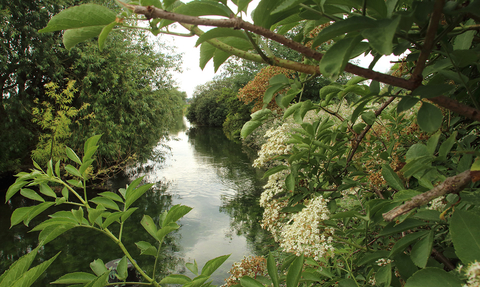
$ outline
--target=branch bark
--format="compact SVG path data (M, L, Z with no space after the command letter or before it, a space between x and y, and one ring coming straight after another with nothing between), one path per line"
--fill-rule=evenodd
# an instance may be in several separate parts
M410 200L402 205L395 208L386 213L382 214L385 221L392 221L397 217L406 213L416 208L426 204L432 200L436 198L444 195L448 193L457 193L464 189L466 185L470 183L472 179L470 169L455 176L449 177L445 181L434 188L426 192L419 195L415 196Z
M243 29L258 34L275 41L310 58L321 61L323 54L263 27L257 26L236 17L225 19L211 19L185 15L171 12L160 9L153 6L142 6L127 4L117 1L130 9L135 13L144 15L148 19L160 18L178 22L191 31L198 35L204 34L196 25L222 27L238 29ZM383 83L412 91L421 85L416 79L408 80L370 70L348 63L344 70L347 72ZM480 111L467 105L462 104L455 100L444 96L430 98L429 100L443 107L470 119L480 121ZM320 74L319 65L308 65L275 57L270 64L280 66L300 72L310 74ZM214 39L207 41L218 48L240 57L250 60L263 63L266 61L259 55L251 53L229 46L218 40ZM423 54L428 56L431 50L431 46L427 51L428 47L424 47ZM419 67L416 72L420 75L423 68ZM430 33L435 36L435 31ZM433 40L429 43L433 45Z

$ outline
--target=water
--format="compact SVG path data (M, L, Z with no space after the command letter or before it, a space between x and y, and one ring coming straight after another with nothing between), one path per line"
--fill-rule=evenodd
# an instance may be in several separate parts
M167 244L163 252L157 277L161 278L171 271L193 276L184 266L186 262L197 262L200 270L206 261L221 255L231 254L230 258L213 275L214 284L221 285L227 276L227 272L235 261L239 261L245 256L254 254L261 255L267 253L272 239L258 226L262 211L258 204L258 199L265 182L261 180L262 172L251 167L251 160L241 145L228 141L220 129L208 128L191 128L186 131L179 132L167 145L171 147L170 154L164 163L152 162L130 169L127 177L117 177L112 183L113 190L123 186L135 177L143 175L146 182L156 183L152 191L138 201L139 210L134 213L124 234L125 244L135 258L147 272L153 270L153 256L139 256L134 243L141 240L153 242L139 223L144 212L158 221L158 215L175 204L184 204L194 209L179 221L181 228L166 240ZM102 258L104 262L121 257L121 253L104 242L97 241L98 235L86 233L83 229L74 229L46 246L40 257L46 260L61 250L62 254L39 286L43 286L67 272L81 271L90 272L87 264L97 258ZM0 227L2 231L0 238L0 272L25 251L35 246L37 234L25 233L28 229L22 226L17 226L7 232L3 232L9 225L9 218L13 208L30 204L17 196L8 204L0 206ZM165 151L165 147L161 145L157 149Z

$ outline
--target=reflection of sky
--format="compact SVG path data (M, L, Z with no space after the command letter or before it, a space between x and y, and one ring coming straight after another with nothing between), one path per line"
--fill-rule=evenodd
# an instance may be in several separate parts
M181 255L185 258L185 262L191 262L195 259L200 270L207 261L216 257L227 254L232 254L228 260L214 273L213 284L220 285L224 283L223 279L228 277L227 271L231 268L233 262L240 261L244 256L252 253L248 250L246 238L230 234L230 215L218 211L222 203L221 195L231 196L235 194L235 189L236 184L225 178L220 178L219 173L222 169L223 162L214 161L211 157L197 153L185 133L181 131L178 135L178 140L167 143L171 148L171 155L162 168L156 168L145 177L148 182L154 182L162 180L172 182L168 192L172 193L175 198L173 204L182 204L194 208L180 222L181 226L180 230L181 238L179 244L182 248Z

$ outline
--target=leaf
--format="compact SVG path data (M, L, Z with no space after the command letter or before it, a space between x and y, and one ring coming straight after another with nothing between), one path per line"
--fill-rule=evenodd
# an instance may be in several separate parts
M50 197L55 198L57 197L55 193L47 184L43 183L42 182L39 186L39 191L43 194Z
M466 50L470 49L476 31L472 30L468 31L466 31L459 35L455 37L453 47L454 50ZM463 25L468 26L475 25L475 20L471 19L470 19Z
M343 279L339 281L338 282L338 286L341 287L358 287L358 286L353 279Z
M423 193L416 190L406 189L408 190L401 190L394 195L394 201L399 202L403 202L409 200L413 197L417 195L422 194Z
M65 168L66 171L72 175L82 178L82 174L74 167L71 165L67 165Z
M85 41L91 38L96 37L101 33L105 26L91 26L93 27L88 27L73 29L66 30L63 35L63 45L64 43L66 49L69 50L75 46L77 44Z
M98 276L100 276L106 273L107 272L109 272L104 263L101 259L97 259L90 263L90 267L94 273Z
M283 119L285 119L292 114L296 112L297 109L301 108L301 107L303 103L301 102L291 105L289 108L288 107L284 114Z
M194 263L187 263L185 264L188 270L190 270L193 274L198 276L199 275L198 272L198 267L196 262L194 259Z
M174 10L174 12L186 15L195 16L201 16L212 15L223 16L229 18L231 14L235 14L227 6L222 4L217 1L211 1L205 0L203 1L193 1L181 6Z
M169 223L173 223L177 221L191 211L192 209L191 207L179 204L172 206L169 210L166 217L165 218L162 223L162 226L165 226L169 224Z
M279 165L272 168L265 172L262 178L264 179L269 177L270 176L283 170L289 169L289 167L285 165Z
M291 173L289 174L288 174L285 180L285 186L287 190L293 192L295 189L295 179L293 174Z
M443 115L441 111L435 106L429 103L423 102L421 107L418 112L417 117L418 124L422 130L429 133L437 131L441 126L443 119Z
M410 245L421 237L426 235L427 231L421 231L409 234L397 241L393 247L390 252L389 257L391 257L396 254L403 251Z
M159 283L162 284L180 284L182 285L191 282L192 280L187 276L179 274L171 274L162 279Z
M68 158L77 163L80 165L82 164L82 162L75 152L70 148L68 147L66 147L66 153L68 157Z
M111 192L103 192L99 194L100 196L119 202L123 202L123 200L118 194Z
M32 285L45 271L53 262L58 256L60 252L53 257L32 268L25 273L16 281L15 280L15 284L9 286L16 287L27 287ZM3 285L3 281L0 285Z
M195 47L196 47L206 41L222 37L236 37L244 40L248 40L248 39L244 33L240 30L235 30L231 28L215 28L210 30L199 36L195 45Z
M294 260L289 268L287 275L286 281L287 287L297 287L301 276L302 269L303 269L304 260L304 256L302 253L302 255L298 257Z
M381 236L385 236L392 235L398 233L415 228L416 227L425 225L425 222L424 222L420 220L410 218L406 218L402 223L398 224L394 222L389 223L379 234Z
M113 22L108 25L106 27L105 25L98 37L98 40L99 50L102 51L105 43L105 41L108 35L113 29L117 23L116 21Z
M383 177L391 188L398 190L403 190L404 186L403 182L394 170L387 164L382 164L382 175Z
M320 62L320 69L321 73L328 77L335 78L339 76L343 71L347 63L350 58L350 55L356 45L362 40L362 36L356 36L352 37L347 37L338 41L331 47L327 51Z
M246 287L264 287L264 285L258 281L248 276L243 276L240 278L240 282L241 286Z
M278 83L268 87L264 94L263 101L264 104L268 104L273 99L274 95L280 91L285 88L286 85L282 83Z
M138 207L134 207L136 208L130 208L123 212L122 213L121 218L121 222L125 222L131 215L132 213L138 209Z
M145 213L141 221L141 224L149 234L153 237L158 241L160 241L160 240L157 236L157 228L152 218L148 215L145 215Z
M415 265L416 265L421 268L425 268L428 260L430 257L432 250L434 236L434 232L435 231L431 230L426 237L425 237L417 242L413 247L411 253L411 258Z
M8 189L6 193L6 198L5 202L9 202L7 201L13 196L24 186L29 182L24 181L20 181L17 179L14 184L11 185Z
M375 113L373 111L369 111L367 112L362 114L361 116L365 123L367 123L369 125L373 125L375 123L376 117Z
M397 105L397 113L399 114L410 109L414 106L419 102L419 99L412 97L407 96L403 97Z
M357 263L358 266L360 266L374 262L381 258L389 257L388 256L389 252L384 250L380 250L372 253L365 253L365 254Z
M20 258L11 265L8 270L5 271L0 278L0 287L8 287L12 286L14 282L18 280L30 267L38 252L39 246L30 252Z
M138 241L140 242L136 242L135 244L141 251L140 255L148 255L157 256L157 249L149 243L144 241Z
M121 260L118 263L116 271L117 271L117 275L119 280L124 280L127 278L128 274L128 260L126 256L123 256Z
M438 153L438 160L446 160L447 156L450 152L452 148L456 141L457 132L456 131L452 133L451 136L440 145Z
M83 284L88 283L96 279L98 277L90 273L82 272L72 272L74 273L69 273L62 276L60 278L50 284Z
M116 18L116 14L112 11L104 6L93 4L82 4L84 5L74 6L64 10L52 17L47 26L39 31L41 33L78 28L93 26L103 26L112 23Z
M200 48L200 54L199 65L202 70L204 69L207 63L211 60L214 55L216 48L212 45L207 42L203 42Z
M152 184L145 184L135 189L131 192L128 192L128 188L127 191L125 203L125 209L127 209L138 199L147 191L154 185Z
M272 281L274 287L279 287L279 279L278 272L275 260L272 254L270 252L267 258L267 267L268 273Z
M440 131L430 137L427 142L427 151L429 155L434 155L436 148L437 147L439 138L440 138L441 133Z
M445 287L461 287L464 283L453 274L445 271L439 268L427 267L428 268L422 269L411 276L407 281L404 287L436 287L440 286Z
M78 224L68 223L64 223L66 224L58 225L52 225L45 228L41 231L38 237L38 241L42 244L44 245L55 239L62 234L71 229L77 226L78 226Z
M116 212L107 216L104 221L102 227L103 228L105 229L106 228L114 222L118 221L123 215L123 212Z
M420 158L428 154L428 150L426 145L419 143L415 143L417 144L412 145L407 152L405 158L406 156L406 162L409 162L415 159Z
M454 88L455 88L455 86L447 84L440 84L438 85L429 85L421 86L417 88L413 91L411 95L414 96L420 96L420 98L429 98L438 96L443 95L447 93Z
M241 137L244 138L245 138L250 134L257 128L263 124L263 122L262 121L250 120L244 124L241 130Z
M99 205L98 204L97 208L87 208L88 215L88 219L91 225L93 226L98 217L101 216L105 209L103 206Z
M312 47L316 47L319 46L325 42L338 36L343 35L350 32L357 31L361 31L368 28L372 28L376 27L376 21L370 18L362 16L354 16L340 21L336 21L332 24L322 29L313 41Z
M170 223L164 226L156 232L156 235L159 241L161 242L167 234L173 231L178 229L180 227L177 223L173 222L170 222Z
M217 257L208 261L204 266L201 273L202 275L206 275L208 276L212 275L214 271L220 267L230 255L229 253L229 255L225 255Z
M368 39L369 44L374 50L383 55L390 55L393 50L393 41L395 34L397 28L400 22L401 17L398 16L392 19L385 19L377 20L375 28L369 28L362 31L363 36Z
M480 261L480 228L479 226L480 218L477 214L467 211L456 209L452 216L449 226L450 233L454 246L456 254L465 265L475 261Z
M94 198L93 198L89 201L93 202L98 205L104 206L104 207L116 210L120 210L117 204L112 200L108 198L104 197L96 197Z
M27 188L23 188L20 190L20 194L23 196L32 200L40 201L41 202L45 202L45 201L39 194L32 190Z
M391 273L392 264L387 264L387 265L380 267L376 273L375 276L376 283L380 285L378 286L390 286L390 285L392 278L392 271Z

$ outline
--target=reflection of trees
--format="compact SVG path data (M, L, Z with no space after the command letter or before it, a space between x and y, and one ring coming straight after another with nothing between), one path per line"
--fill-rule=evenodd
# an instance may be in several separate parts
M263 210L259 205L258 200L262 191L265 181L261 180L263 173L252 167L251 162L247 154L242 151L242 145L228 140L220 129L200 127L195 127L188 130L189 141L192 145L197 153L202 156L200 158L215 169L217 174L222 179L223 184L235 191L235 195L231 196L226 195L222 196L222 205L219 211L229 214L231 218L230 226L232 231L239 235L245 236L252 250L258 255L264 255L274 246L274 242L271 238L270 234L260 227L260 222Z
M64 274L70 272L91 272L89 265L93 260L100 258L105 262L122 257L123 253L108 237L94 230L86 228L75 228L68 231L61 236L45 246L37 257L40 262L53 256L61 250L61 255L57 258L47 271L43 279L39 279L34 286L46 286ZM133 205L139 207L125 224L122 239L123 243L144 270L151 274L155 258L151 256L140 255L139 250L134 243L140 241L147 241L154 245L154 241L140 224L143 214L148 214L158 223L159 215L172 206L172 196L166 193L167 185L158 183ZM38 220L30 223L30 227L26 227L20 224L9 230L10 216L14 209L32 204L20 196L15 196L10 202L0 207L0 227L2 231L0 235L0 275L5 270L17 259L34 248L37 244L38 232L28 233L28 231L46 217L39 216ZM163 246L157 269L157 278L163 278L176 268L179 264L184 265L183 259L176 257L175 252L179 250L178 244L179 234L173 234L166 238ZM118 234L118 229L113 224L111 229L114 234ZM72 207L64 206L68 211ZM90 198L96 196L91 193ZM49 213L56 212L49 209Z

